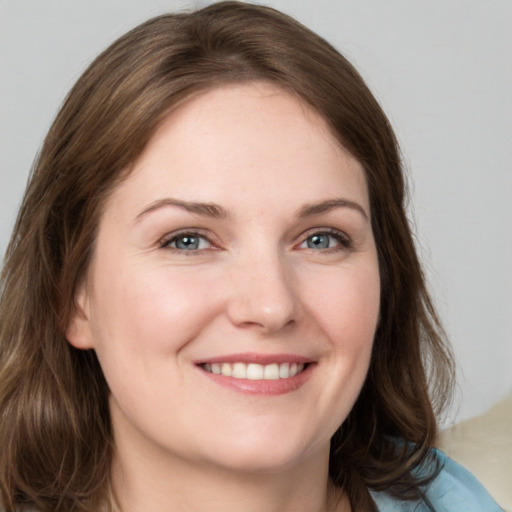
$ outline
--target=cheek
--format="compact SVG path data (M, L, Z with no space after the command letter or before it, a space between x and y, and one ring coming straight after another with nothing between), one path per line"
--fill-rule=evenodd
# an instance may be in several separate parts
M97 356L118 409L136 422L141 410L152 409L161 410L161 398L158 390L180 389L184 382L181 352L197 335L207 322L214 309L211 298L205 297L204 290L199 289L195 280L169 272L155 271L137 272L135 268L124 268L98 277L93 304L94 315L91 323ZM181 403L181 395L169 392L164 399L171 400L176 408L187 405Z
M357 399L366 378L371 357L374 337L379 315L380 293L380 281L377 263L372 259L362 264L328 269L321 274L317 273L317 278L314 283L308 278L306 302L309 308L309 317L315 319L315 325L319 327L324 338L327 342L323 359L324 378L317 400L318 417L323 417L325 421L321 424L317 433L319 439L328 439L345 420Z
M376 264L369 264L345 269L341 272L334 271L325 276L320 282L317 277L315 287L310 287L308 303L318 323L337 349L347 352L361 350L367 354L371 348L379 316L380 298L380 281L378 269Z
M205 293L204 283L184 273L169 272L164 269L143 270L127 267L98 277L92 305L93 313L93 334L96 344L96 349L100 358L115 357L119 364L124 361L127 368L134 359L139 363L147 359L160 358L175 354L192 339L216 312L212 298Z

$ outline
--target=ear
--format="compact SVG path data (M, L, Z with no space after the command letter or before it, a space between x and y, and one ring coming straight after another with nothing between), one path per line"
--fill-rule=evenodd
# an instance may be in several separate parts
M92 334L90 319L90 311L87 291L85 283L82 283L79 288L75 297L74 306L65 334L68 341L72 346L78 349L86 350L94 348L94 338Z

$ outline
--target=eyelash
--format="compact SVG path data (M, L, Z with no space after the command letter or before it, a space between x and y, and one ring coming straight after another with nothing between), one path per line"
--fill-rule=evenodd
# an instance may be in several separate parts
M168 249L175 252L190 256L202 253L206 250L216 250L218 249L203 230L194 229L196 230L187 230L176 233L164 238L160 243L160 247ZM311 230L303 234L301 242L294 247L298 247L307 242L308 239L315 236L327 236L331 237L337 241L339 245L332 247L324 248L317 251L315 249L309 248L316 252L329 253L350 249L352 246L352 240L344 233L335 229L329 228ZM209 248L187 250L174 247L170 247L170 244L175 243L180 239L187 238L196 238L206 240L210 246Z
M210 246L208 249L213 250L218 248L213 243L208 237L206 233L201 230L197 229L190 230L186 230L174 233L170 236L166 236L160 243L160 247L179 253L189 256L202 253L207 249L194 249L190 250L180 249L176 247L170 247L170 244L178 241L184 238L196 238L206 240Z
M331 253L349 249L352 248L352 242L350 238L344 232L331 228L327 228L323 229L317 229L307 232L303 235L303 239L300 243L299 246L307 242L308 239L314 236L328 236L333 238L340 244L333 247L326 248L320 251L326 253Z

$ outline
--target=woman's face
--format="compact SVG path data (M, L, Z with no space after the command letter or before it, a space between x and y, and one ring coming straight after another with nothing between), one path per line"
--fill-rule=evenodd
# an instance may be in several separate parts
M86 279L77 296L79 309L67 332L74 347L95 349L111 391L110 404L118 452L146 457L151 455L240 470L266 470L290 467L308 459L328 457L330 438L349 413L366 377L379 311L380 284L376 249L371 227L368 193L362 166L335 140L323 119L293 96L265 83L223 86L194 97L169 115L127 177L108 199L100 223L95 253Z

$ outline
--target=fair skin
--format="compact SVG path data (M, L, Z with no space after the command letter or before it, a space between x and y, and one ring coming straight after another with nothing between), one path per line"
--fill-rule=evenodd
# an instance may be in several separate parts
M366 376L379 312L380 281L365 178L361 165L335 140L322 118L291 95L264 82L222 86L196 96L171 112L129 174L107 201L101 220L93 260L77 298L78 310L66 333L74 347L95 350L110 388L115 450L112 474L114 488L123 512L218 512L321 512L350 509L345 496L328 484L329 440L354 405Z

